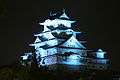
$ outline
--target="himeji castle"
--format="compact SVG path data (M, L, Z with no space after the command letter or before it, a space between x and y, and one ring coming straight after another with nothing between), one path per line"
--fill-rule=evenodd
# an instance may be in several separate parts
M34 36L36 39L34 42L29 45L30 46L34 47L35 51L34 53L28 52L30 53L25 53L20 57L20 61L21 65L26 66L28 65L29 66L31 65L31 61L32 61L34 57L36 61L36 64L39 68L44 66L48 68L49 70L53 70L58 68L58 66L63 66L60 68L64 68L63 67L69 70L73 70L88 69L98 69L100 70L107 69L109 64L109 59L106 57L107 53L101 49L97 48L99 49L96 51L92 50L88 50L85 45L86 43L86 41L82 41L78 39L77 38L78 34L80 37L82 32L80 32L74 31L72 27L75 26L76 21L69 18L64 10L62 14L58 17L54 19L47 19L43 22L40 22L39 25L43 27L43 31L42 32L38 34L34 34ZM35 57L32 56L35 55Z

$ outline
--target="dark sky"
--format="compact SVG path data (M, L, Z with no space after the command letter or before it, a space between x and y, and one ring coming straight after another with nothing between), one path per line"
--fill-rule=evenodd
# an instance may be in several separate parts
M120 46L119 48L120 42L120 35L119 37L120 29L120 25L119 18L120 18L119 14L120 14L118 11L119 11L118 4L117 0L35 0L16 0L12 1L3 0L5 1L1 1L0 7L0 24L3 24L0 26L3 34L1 35L1 39L3 39L1 47L0 59L0 63L1 65L10 64L15 61L16 61L19 55L25 52L30 51L28 44L32 43L33 41L33 34L34 32L38 32L40 29L38 25L37 26L38 21L43 21L49 15L49 11L52 10L57 10L59 11L65 8L68 10L69 15L80 23L80 25L81 31L86 32L87 40L88 41L87 46L90 49L102 48L108 52L109 57L112 64L113 68L117 68L117 66L120 70L120 52L119 54ZM3 43L7 43L6 45Z

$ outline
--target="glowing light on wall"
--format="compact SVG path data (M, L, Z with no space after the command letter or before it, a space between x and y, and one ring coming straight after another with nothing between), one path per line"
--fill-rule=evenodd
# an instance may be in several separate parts
M67 58L67 60L66 61L62 61L63 64L72 65L81 65L82 63L80 61L80 56L75 54L71 55Z
M79 60L80 58L80 56L75 54L71 55L70 54L69 59Z

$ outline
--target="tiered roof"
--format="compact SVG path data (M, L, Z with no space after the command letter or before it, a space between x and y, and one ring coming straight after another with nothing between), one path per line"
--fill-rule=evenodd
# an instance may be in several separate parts
M50 20L50 19L45 20L45 22L41 23L38 24L45 26L44 27L44 28L43 32L39 34L37 34L33 35L38 37L36 39L33 45L32 43L30 46L35 46L35 48L38 47L47 45L48 47L52 46L59 45L58 43L62 42L60 46L68 47L81 48L85 49L85 48L76 38L76 33L80 33L81 32L76 32L71 29L70 28L71 28L71 24L76 22L74 21L69 20L69 18L66 14L64 10L63 14L59 17L59 19ZM55 38L52 34L52 32L57 32L58 34L62 32L65 32L67 35L72 34L72 36L67 40L61 41L55 40L58 38ZM63 30L62 28L61 31L58 27L60 26L58 25L65 25L63 27L69 28L67 29ZM55 29L51 31L47 26L53 26ZM40 36L41 38L42 39L39 38ZM64 19L61 19L62 18ZM65 20L66 19L68 20ZM43 40L45 41L42 41Z

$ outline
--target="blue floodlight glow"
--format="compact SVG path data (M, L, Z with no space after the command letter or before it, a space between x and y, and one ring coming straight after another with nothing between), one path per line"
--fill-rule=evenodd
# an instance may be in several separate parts
M100 60L98 58L97 63L104 64L108 63L107 62L107 60L106 59Z
M61 64L73 65L81 65L82 63L77 60L73 59L70 59L66 61L61 62L63 63Z

